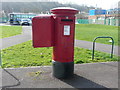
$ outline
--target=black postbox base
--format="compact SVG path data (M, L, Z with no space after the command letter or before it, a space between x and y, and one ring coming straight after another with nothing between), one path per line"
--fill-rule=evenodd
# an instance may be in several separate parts
M53 76L57 78L62 78L60 79L65 78L69 78L73 76L74 72L74 62L69 62L63 63L56 61L52 61L53 72Z

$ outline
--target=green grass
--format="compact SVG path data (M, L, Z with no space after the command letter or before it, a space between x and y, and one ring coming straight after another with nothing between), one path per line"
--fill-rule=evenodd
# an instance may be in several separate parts
M12 68L21 67L34 66L51 65L52 57L52 47L42 48L33 48L32 46L32 42L30 41L29 41L13 46L10 47L2 50L2 64L3 62L2 66L5 68L14 67ZM112 61L116 61L118 60L116 56L115 57L111 59L110 57L109 59L110 55L110 54L100 52L96 51L95 54L95 58L92 62L91 57L92 51L90 50L76 47L75 50L75 55L74 60L76 64L81 63L88 63L101 62Z
M76 37L75 38L79 40L91 41L92 42L93 41L95 37L102 36L109 36L113 37L114 41L115 41L115 45L118 45L118 26L103 25L93 24L76 24L76 34L75 32L76 36L75 34ZM108 41L111 39L99 39L95 42L106 44L112 44Z
M19 34L21 34L22 30L22 27L20 26L0 26L0 38L4 38L12 36Z

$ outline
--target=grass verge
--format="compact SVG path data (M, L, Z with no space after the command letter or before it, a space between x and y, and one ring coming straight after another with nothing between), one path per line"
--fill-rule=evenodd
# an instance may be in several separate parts
M7 68L11 67L13 68L20 67L37 66L47 65L51 65L52 57L52 49L51 47L43 48L33 48L32 46L32 42L30 41L29 41L13 46L10 47L2 50L2 61L3 65L2 63L3 68ZM75 55L74 60L75 64L86 63L102 62L111 61L117 61L118 59L115 55L113 59L109 58L110 56L110 54L104 53L97 51L95 53L95 59L93 60L91 60L91 56L92 52L91 50L75 47Z
M22 30L22 26L0 26L0 30L1 34L0 32L0 38L4 38L12 36L19 34L21 34Z
M115 41L115 45L118 45L118 26L103 25L93 24L76 24L76 36L75 34L76 38L76 39L80 40L91 41L92 42L93 41L95 37L102 36L109 36L113 37L114 41ZM106 44L112 44L108 41L111 39L99 39L95 42Z

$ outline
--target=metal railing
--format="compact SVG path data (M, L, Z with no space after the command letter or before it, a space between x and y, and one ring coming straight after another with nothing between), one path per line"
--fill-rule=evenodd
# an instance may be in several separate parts
M108 36L98 36L100 37L96 37L93 41L93 47L92 56L92 60L94 60L94 56L95 48L95 41L99 38L109 38L113 41L112 42L111 54L110 58L113 58L113 51L114 43L114 39L112 37Z

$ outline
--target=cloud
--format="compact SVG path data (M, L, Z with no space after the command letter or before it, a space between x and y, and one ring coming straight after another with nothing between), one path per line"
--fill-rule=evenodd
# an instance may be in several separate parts
M0 0L3 2L49 2L54 0Z

